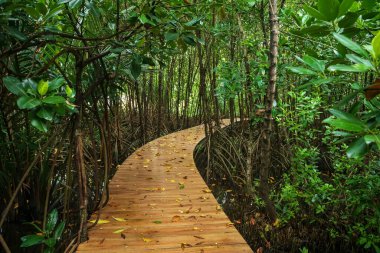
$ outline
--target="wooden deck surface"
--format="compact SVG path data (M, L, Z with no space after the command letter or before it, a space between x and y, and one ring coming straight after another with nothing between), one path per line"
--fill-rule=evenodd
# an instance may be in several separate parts
M234 253L253 252L220 207L195 166L193 159L193 151L196 145L204 136L204 131L202 125L162 137L147 144L136 151L120 166L110 185L110 199L108 205L101 210L100 223L89 231L89 240L79 246L77 252L131 252L135 253L154 252L170 253L175 252L220 253L229 252Z

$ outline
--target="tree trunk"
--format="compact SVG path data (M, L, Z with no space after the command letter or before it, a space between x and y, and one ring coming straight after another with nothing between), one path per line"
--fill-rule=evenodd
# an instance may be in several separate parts
M270 0L269 3L270 29L271 27L270 38L269 59L270 63L269 72L269 83L267 89L265 102L266 108L264 115L264 122L263 126L261 162L260 171L260 192L266 206L266 211L269 218L273 223L276 219L276 212L274 206L269 197L269 187L268 183L269 173L271 166L271 142L273 123L272 112L273 104L275 100L277 73L278 44L279 38L279 28L277 10L277 0Z

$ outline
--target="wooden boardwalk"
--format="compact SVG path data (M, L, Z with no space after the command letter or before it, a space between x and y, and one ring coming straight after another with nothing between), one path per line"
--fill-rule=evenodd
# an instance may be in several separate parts
M204 131L202 125L162 137L151 142L137 150L120 166L110 185L110 199L108 205L101 210L100 223L89 231L89 241L81 244L76 252L131 252L135 253L154 252L169 253L173 252L222 253L227 252L234 253L253 252L220 207L195 167L193 159L193 151L196 145L204 136Z

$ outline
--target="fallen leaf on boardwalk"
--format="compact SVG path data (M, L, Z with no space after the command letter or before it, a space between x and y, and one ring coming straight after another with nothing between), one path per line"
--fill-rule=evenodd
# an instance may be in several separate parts
M119 218L115 217L112 216L113 219L119 222L124 222L127 221L123 218Z
M220 205L217 205L216 208L217 211L221 211L221 209L222 209Z
M142 238L144 242L151 242L153 240L149 238L143 238L145 237Z
M197 227L193 227L193 230L199 230L199 228Z
M150 191L165 191L165 188L163 187L155 187L153 188L143 188L143 190Z
M184 183L180 183L182 182L178 183L179 185L179 189L181 190L185 188L185 187Z
M162 224L162 221L158 220L154 220L156 221L153 221L153 223L158 224Z
M194 236L195 238L200 239L206 239L200 236Z
M156 157L160 156L160 153L156 153L155 156L158 156Z
M105 239L104 237L99 243L100 245L104 243Z
M125 234L122 233L120 234L121 238L125 239L126 238Z
M181 243L181 247L183 251L186 247L192 247L192 245L187 243Z
M225 225L228 227L230 227L234 226L234 223L230 223L232 222L228 223Z
M197 213L201 211L201 208L199 208L194 211L195 212Z
M176 202L180 202L184 199L181 198L178 198L177 197Z
M186 220L197 220L196 216L190 216L186 218L188 219Z
M111 221L99 219L97 223L98 224L105 224L110 222ZM91 220L88 222L94 223L97 221L95 220Z
M172 183L174 183L177 182L173 179L169 181Z
M172 222L179 222L181 219L181 217L177 215L176 215L172 217Z
M113 232L115 234L121 233L126 229L122 228L124 229L120 229Z
M205 252L203 248L202 250L201 248L200 253L204 253Z
M211 190L209 189L203 189L202 191L205 193L211 193Z
M191 209L193 208L191 207L184 212L188 214L189 214Z

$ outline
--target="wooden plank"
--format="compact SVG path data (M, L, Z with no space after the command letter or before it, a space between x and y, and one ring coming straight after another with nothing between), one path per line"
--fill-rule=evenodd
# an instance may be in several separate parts
M135 253L154 252L170 253L175 252L196 253L253 252L220 207L209 189L196 169L193 159L193 151L196 145L203 137L204 130L202 126L198 126L162 137L151 142L137 150L121 165L110 183L110 199L108 205L100 212L100 219L107 222L96 226L89 231L89 240L78 247L77 252L131 252ZM96 219L96 214L90 219Z

